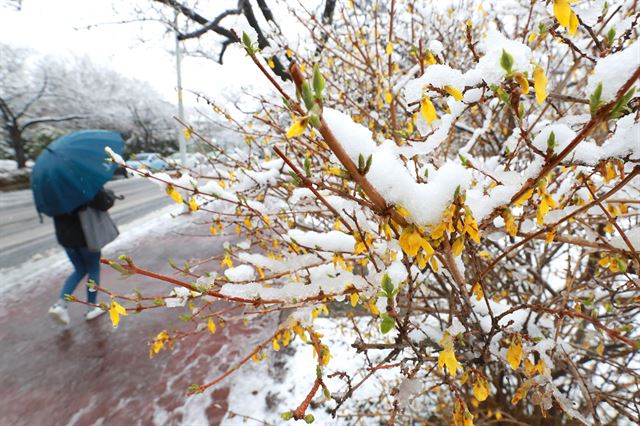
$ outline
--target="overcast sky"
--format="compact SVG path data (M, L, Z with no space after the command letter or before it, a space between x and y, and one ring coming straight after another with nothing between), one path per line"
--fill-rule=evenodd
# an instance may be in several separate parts
M24 0L20 11L7 7L0 7L0 40L11 44L30 47L42 53L56 55L88 55L96 62L112 68L125 75L148 81L169 101L175 101L176 76L174 50L174 40L159 23L104 25L110 22L117 22L131 16L135 4L146 6L150 4L148 0ZM238 87L241 81L256 81L247 77L254 70L242 71L246 64L244 56L231 49L225 57L225 68L209 60L194 58L185 58L183 65L183 87L207 94L212 97L229 96L231 87Z

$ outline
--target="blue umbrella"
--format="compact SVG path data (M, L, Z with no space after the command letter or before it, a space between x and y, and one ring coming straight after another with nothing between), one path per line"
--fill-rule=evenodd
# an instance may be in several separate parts
M38 157L32 172L31 184L36 207L39 212L50 216L54 216L70 212L93 199L103 185L110 180L117 168L117 164L107 162L108 155L105 151L105 147L109 147L115 152L122 155L124 146L124 142L120 134L116 132L99 130L85 130L71 133L57 139L45 148Z

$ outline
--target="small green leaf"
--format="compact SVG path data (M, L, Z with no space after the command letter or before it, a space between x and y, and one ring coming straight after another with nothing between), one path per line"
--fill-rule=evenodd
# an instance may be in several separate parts
M609 45L612 45L615 40L616 32L615 28L611 28L607 33L606 37Z
M548 31L548 29L544 23L541 23L538 25L538 29L541 36L547 33Z
M503 103L508 104L510 103L510 98L508 94L501 88L503 87L498 87L496 92L497 92L498 97Z
M458 185L455 190L454 193L454 199L457 199L459 197L461 189L461 187L462 186Z
M602 82L600 82L590 97L590 110L591 114L595 114L601 105L602 101L601 102L602 86Z
M203 391L201 386L197 384L193 384L188 387L188 391L191 395L192 394L202 393Z
M635 91L635 88L632 88L621 98L618 101L614 106L611 113L611 118L618 118L625 113L628 108L627 107L628 102L631 100Z
M395 325L395 320L391 317L385 313L381 315L382 320L380 325L380 329L383 334L387 333L393 329Z
M555 148L556 144L555 135L553 131L552 131L549 136L547 140L547 148L550 152L551 151Z
M128 277L132 275L125 267L116 262L110 261L109 261L108 265L112 267L114 269L121 273L122 277Z
M315 63L314 68L312 82L316 98L320 100L322 99L322 93L325 86L325 82L323 77L320 71L318 63Z
M286 421L288 421L292 419L293 418L293 414L291 411L287 411L282 413L281 414L281 418Z
M369 171L371 167L372 163L372 155L370 154L367 158L364 171L364 174L367 174Z
M320 128L321 126L321 122L319 116L315 114L311 114L309 117L311 124L316 128Z
M311 165L310 160L309 158L305 158L304 164L304 168L306 176L307 177L311 177Z
M297 187L301 187L303 183L302 182L295 172L291 171L289 173L292 179L292 183Z
M310 110L313 107L315 103L313 95L311 90L307 82L305 81L302 85L302 97L305 104L306 108Z
M255 52L250 36L245 32L243 32L242 37L242 42L246 50L249 55L253 55Z
M382 279L382 288L387 295L387 297L391 297L393 293L394 287L392 281L389 276L385 273Z
M310 424L314 422L315 420L314 416L312 414L308 414L306 415L305 415L304 419L307 424Z
M503 69L508 73L506 74L511 74L514 61L513 57L505 50L503 49L501 58L500 59L500 64Z

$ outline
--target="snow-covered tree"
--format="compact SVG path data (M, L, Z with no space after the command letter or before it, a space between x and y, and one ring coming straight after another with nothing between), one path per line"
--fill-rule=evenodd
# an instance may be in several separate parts
M24 134L29 128L46 123L59 123L74 120L81 118L80 114L59 114L57 110L51 115L43 108L46 101L56 97L52 93L51 77L43 68L40 73L34 74L30 68L29 58L30 52L25 49L16 49L4 44L0 44L0 87L0 114L2 130L7 136L16 161L20 169L26 166L26 158Z
M66 131L82 128L93 128L110 129L121 132L127 141L127 152L144 150L165 153L174 151L177 137L172 105L165 101L149 84L122 75L111 69L96 64L86 57L70 58L60 58L39 55L32 51L0 44L0 54L3 59L0 63L0 122L19 166L23 168L28 158L36 156L49 135L58 136Z

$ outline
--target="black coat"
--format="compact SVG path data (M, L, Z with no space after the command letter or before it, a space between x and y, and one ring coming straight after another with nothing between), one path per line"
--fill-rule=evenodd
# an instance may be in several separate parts
M78 208L71 213L54 216L54 224L58 243L64 247L75 248L79 248L87 246L81 224L78 215L78 211L91 207L99 210L106 211L113 206L115 199L114 193L110 190L102 188L90 202Z

